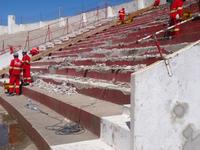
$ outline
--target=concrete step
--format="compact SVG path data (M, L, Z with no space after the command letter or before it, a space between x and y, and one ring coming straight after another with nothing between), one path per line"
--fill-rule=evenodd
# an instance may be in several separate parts
M70 123L71 121L65 117L59 114L33 99L31 101L26 97L22 95L20 96L15 96L9 97L4 94L1 94L0 99L0 104L7 110L10 115L17 119L25 131L37 146L40 150L49 150L51 146L84 141L95 139L98 137L95 135L90 131L86 129L81 130L80 132L68 134L65 134L65 132L61 132L61 128ZM2 91L2 87L0 90ZM47 102L48 104L48 99Z
M130 150L130 142L131 144L130 137L130 116L126 115L122 114L124 115L119 115L106 117L102 118L101 127L101 140L112 147L117 150Z
M79 142L68 144L59 145L53 146L50 148L53 150L115 150L115 149L108 145L100 139L96 139L98 140L91 140L87 141Z
M31 87L24 87L23 90L23 95L24 95L39 102L48 107L67 118L68 118L73 121L78 122L87 129L94 133L95 135L100 136L100 126L101 118L107 116L117 115L122 114L122 112L123 106L105 101L101 100L91 97L80 94L73 94L69 95L65 94L59 94L59 91L55 92L55 89L52 89L53 93L51 91L47 91L47 90L40 87L33 86Z
M130 87L129 83L119 82L113 83L112 81L108 81L92 79L87 78L75 77L68 76L64 75L48 74L43 74L45 75L40 74L35 76L37 77L35 78L39 78L48 83L54 83L52 84L62 85L63 83L67 83L75 87L76 87L77 92L79 93L93 97L107 101L118 104L129 104L130 102Z
M31 71L34 72L49 73L61 75L65 75L77 77L91 78L96 79L107 80L117 82L117 81L122 82L130 82L130 75L134 72L138 71L138 70L143 68L147 66L146 65L140 64L133 66L104 66L99 65L91 66L61 66L63 65L55 66L33 66L31 67Z
M60 60L64 61L64 57L71 56L71 53L76 55L76 57L69 57L66 59L65 60L67 62L74 63L79 62L76 64L79 64L84 63L83 64L91 59L91 61L96 62L100 61L102 63L108 63L105 61L112 61L109 63L113 64L111 63L115 64L115 61L124 61L128 60L127 61L133 60L133 63L135 60L135 62L147 59L147 60L156 57L154 58L158 58L161 56L160 55L148 55L144 57L140 57L141 54L145 54L146 52L157 51L157 54L158 54L158 50L153 41L152 45L154 46L149 46L145 47L140 44L133 44L141 47L131 47L130 45L124 46L119 46L116 48L111 47L101 48L90 49L89 52L85 51L80 51L76 50L67 52L66 50L57 52L59 55L58 57L46 57L45 60L47 59L48 60L55 59L55 61ZM169 53L176 51L181 48L188 44L189 43L169 44L166 43L164 46L162 43L161 47ZM101 55L105 57L99 57L98 59L97 55ZM144 64L146 64L145 62L144 60ZM59 57L63 56L62 57L62 58ZM95 55L96 53L96 57Z

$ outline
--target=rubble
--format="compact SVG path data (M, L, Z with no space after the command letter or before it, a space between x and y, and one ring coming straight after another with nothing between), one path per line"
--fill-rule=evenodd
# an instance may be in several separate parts
M77 94L76 88L68 85L66 84L68 83L64 82L60 85L58 85L51 83L44 82L43 80L39 79L37 79L33 84L33 86L38 87L41 89L43 89L50 93L54 94L65 95L69 96L72 95Z

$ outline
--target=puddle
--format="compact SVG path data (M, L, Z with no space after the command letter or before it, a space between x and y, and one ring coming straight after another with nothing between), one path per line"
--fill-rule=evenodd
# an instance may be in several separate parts
M22 128L14 118L12 118L0 105L0 150L38 150L37 148L31 140L25 133Z

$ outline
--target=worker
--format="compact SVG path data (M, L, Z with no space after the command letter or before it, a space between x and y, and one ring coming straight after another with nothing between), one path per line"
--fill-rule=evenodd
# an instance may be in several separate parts
M156 7L160 5L160 0L155 0L153 6Z
M182 11L183 7L182 9L183 5L183 0L173 0L170 6L170 26L171 26L175 25L175 26L171 31L171 35L177 35L179 33L180 29L179 25L176 25L176 24L180 22L183 14L183 9Z
M37 47L33 47L30 52L31 55L34 56L38 54L39 54L39 48Z
M10 54L13 54L14 52L14 50L13 46L9 46Z
M20 59L18 57L18 53L14 53L13 55L14 59L11 60L9 72L10 77L9 88L9 96L13 96L14 94L14 89L17 96L18 95L20 94L20 76L22 69L22 63Z
M178 0L177 5L177 13L179 16L178 20L181 21L183 16L183 0Z
M121 8L123 9L119 10L118 14L119 12L119 21L123 24L125 20L125 14L126 16L125 9L126 8Z
M22 53L23 57L22 58L22 62L23 76L23 85L25 85L25 86L30 84L32 81L31 81L30 66L30 57L28 55L26 50L23 50Z

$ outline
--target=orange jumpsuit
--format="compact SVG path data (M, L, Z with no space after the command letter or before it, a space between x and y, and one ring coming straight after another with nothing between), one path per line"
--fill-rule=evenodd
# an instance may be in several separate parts
M27 54L23 56L22 61L23 75L23 81L26 83L31 83L31 79L30 68L30 58Z
M16 93L18 96L20 93L20 76L22 68L22 62L17 58L13 58L15 59L11 60L9 72L10 76L10 80L9 93L14 93L14 88Z

